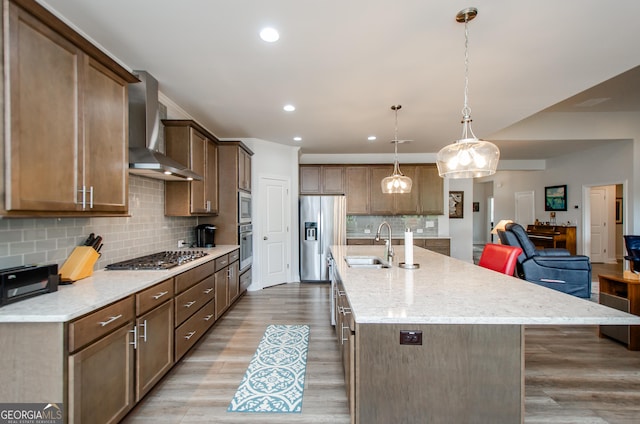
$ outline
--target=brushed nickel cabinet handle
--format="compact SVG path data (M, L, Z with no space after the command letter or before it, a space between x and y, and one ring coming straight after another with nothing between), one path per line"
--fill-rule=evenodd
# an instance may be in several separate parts
M166 291L163 291L165 292L161 292L153 296L152 296L154 300L158 300L159 299L170 292Z
M212 314L208 315L204 318L205 321L209 321L210 319L214 317L214 315Z
M196 333L196 331L193 331L189 333L184 337L187 341L188 340L193 337Z
M183 306L187 308L188 308L195 304L196 302L197 301L192 301L187 303Z
M207 294L212 293L210 292L214 290L213 286L212 288L208 288L204 290L204 294Z
M122 317L122 314L119 315L110 317L108 320L101 322L99 322L100 326L103 327L104 327Z
M133 345L134 350L137 349L137 326L134 326L132 330L129 331L129 333L133 333L133 341L128 343L131 345Z
M147 342L147 320L143 320L145 321L139 325L144 328L144 334L139 337L142 338L145 343Z
M348 338L344 338L344 330L350 330L349 326L346 326L342 325L341 328L341 344L343 344L348 341Z

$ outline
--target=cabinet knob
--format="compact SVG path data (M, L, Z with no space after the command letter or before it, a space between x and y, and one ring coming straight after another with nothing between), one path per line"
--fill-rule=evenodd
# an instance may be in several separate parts
M265 236L264 235L263 240L268 240L268 238L269 237Z

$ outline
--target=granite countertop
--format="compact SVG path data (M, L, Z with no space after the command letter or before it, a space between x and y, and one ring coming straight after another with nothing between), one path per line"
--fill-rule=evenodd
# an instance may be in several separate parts
M64 322L72 320L121 299L197 266L208 262L239 248L237 245L222 245L207 249L199 248L194 250L203 250L209 254L204 257L170 269L161 271L110 271L102 269L94 272L92 276L75 282L70 285L59 285L58 291L37 296L0 307L0 322Z
M333 245L331 251L336 263L336 269L344 286L356 323L471 324L562 325L640 325L640 317L622 312L591 301L572 296L424 249L414 246L414 262L420 265L419 269L410 270L397 267L399 262L404 262L404 245L394 246L393 267L380 269L350 268L344 260L345 256L373 255L382 257L384 246Z

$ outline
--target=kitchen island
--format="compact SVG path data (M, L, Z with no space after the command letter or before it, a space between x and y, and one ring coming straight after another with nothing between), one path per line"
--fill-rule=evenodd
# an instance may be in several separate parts
M582 299L571 296L414 246L414 262L421 266L412 270L399 268L397 263L405 261L403 246L395 246L396 254L391 268L351 268L344 259L350 256L382 256L383 246L332 246L331 251L335 262L336 332L341 344L353 423L397 423L448 422L518 423L524 420L524 325L639 325L640 318Z

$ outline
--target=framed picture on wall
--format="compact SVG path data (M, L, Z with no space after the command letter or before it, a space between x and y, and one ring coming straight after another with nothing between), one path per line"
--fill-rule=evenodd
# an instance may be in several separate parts
M460 219L463 218L464 198L464 191L449 191L449 218L456 218Z
M479 202L473 202L473 212L479 212L480 209Z
M621 224L623 223L622 216L622 198L616 198L615 205L615 220L616 224Z
M545 187L545 211L567 211L567 185L560 185L556 186L551 186Z

